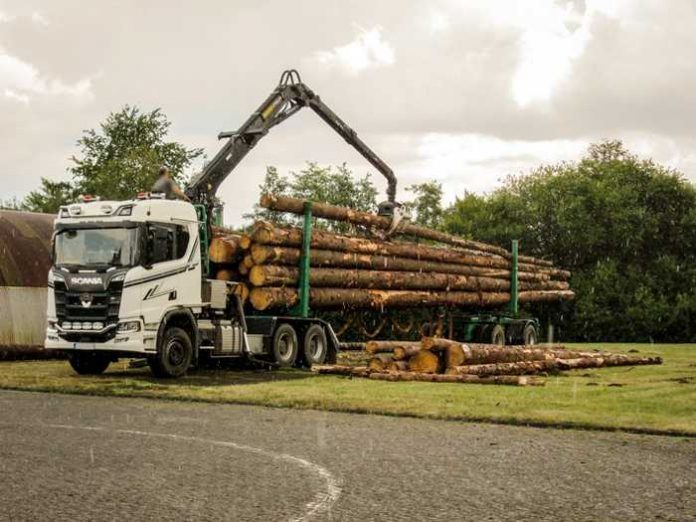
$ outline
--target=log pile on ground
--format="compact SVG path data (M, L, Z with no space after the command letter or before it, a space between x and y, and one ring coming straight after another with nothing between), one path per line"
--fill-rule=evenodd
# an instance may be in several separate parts
M311 232L310 271L310 306L314 309L376 309L448 306L483 308L504 305L510 301L512 254L503 248L462 238L408 223L401 224L389 238L383 237L393 224L390 218L320 203L312 203L313 216L354 224L371 230L370 237L340 235L316 229ZM303 231L298 228L281 228L267 222L256 222L248 235L213 239L211 246L211 260L218 264L217 278L238 280L250 289L249 300L253 308L260 311L290 307L297 304ZM547 260L521 255L518 259L519 302L561 301L574 298L568 282L571 273L555 267ZM261 206L270 210L300 214L304 213L304 200L264 195L261 199ZM410 241L391 239L406 236Z
M469 344L433 337L425 337L420 342L404 341L368 341L364 351L372 356L366 366L328 365L313 366L312 371L322 374L348 375L388 381L415 381L476 383L485 384L534 385L544 384L534 376L573 369L655 364L662 364L661 357L643 357L626 354L595 351L591 352L572 350L559 345L511 346L503 347L495 345Z

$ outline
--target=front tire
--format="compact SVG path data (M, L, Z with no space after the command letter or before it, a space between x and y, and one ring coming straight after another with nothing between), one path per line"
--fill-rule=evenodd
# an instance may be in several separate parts
M289 324L283 322L276 330L273 340L273 353L275 361L280 367L290 367L294 365L296 361L299 352L298 339L297 335L293 327Z
M173 327L166 330L160 348L157 355L148 358L148 363L152 372L156 377L163 378L177 378L183 376L190 367L193 356L193 346L190 337L186 331L177 327Z
M307 330L304 335L303 350L304 359L307 365L310 367L314 364L322 364L326 361L328 350L327 336L323 327L318 324L312 324Z
M69 362L74 371L80 375L98 375L103 373L108 367L111 361L109 357L102 353L94 352L74 352L69 355Z

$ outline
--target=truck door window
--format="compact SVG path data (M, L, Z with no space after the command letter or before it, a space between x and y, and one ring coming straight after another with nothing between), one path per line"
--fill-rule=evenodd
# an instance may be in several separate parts
M154 264L174 259L174 247L175 237L173 227L164 225L150 224L148 227L148 236L150 243L150 255L151 263Z
M185 226L177 225L176 228L176 258L179 259L185 255L188 247L189 239L189 234Z
M189 241L189 233L185 227L178 225L152 224L147 226L151 252L151 264L178 259L182 258L186 253Z

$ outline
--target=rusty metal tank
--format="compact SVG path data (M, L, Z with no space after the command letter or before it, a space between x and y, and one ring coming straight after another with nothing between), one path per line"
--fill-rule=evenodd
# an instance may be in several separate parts
M0 358L32 356L42 355L46 324L47 278L51 263L51 239L55 215L0 210Z

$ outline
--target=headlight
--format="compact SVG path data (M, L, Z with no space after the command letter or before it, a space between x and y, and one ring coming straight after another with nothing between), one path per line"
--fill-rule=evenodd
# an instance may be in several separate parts
M129 332L135 332L140 331L140 321L129 321L125 322L119 324L118 328L118 332L122 333Z
M102 330L104 326L102 322L93 322L91 326L92 326L92 329L97 330Z
M63 322L62 324L62 328L69 330L73 328L73 326L72 322Z
M51 283L58 281L64 282L65 280L64 276L60 274L55 272L54 270L50 270L48 276L48 282Z

